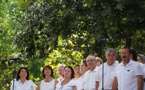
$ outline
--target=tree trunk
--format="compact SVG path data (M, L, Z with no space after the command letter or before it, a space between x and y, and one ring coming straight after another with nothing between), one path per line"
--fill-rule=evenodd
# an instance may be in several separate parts
M130 48L131 46L131 38L129 37L130 38L126 38L125 45L126 46Z

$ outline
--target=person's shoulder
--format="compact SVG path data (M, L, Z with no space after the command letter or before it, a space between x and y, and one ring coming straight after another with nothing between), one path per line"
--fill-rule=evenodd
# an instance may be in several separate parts
M31 80L26 80L30 83L33 84L35 83Z

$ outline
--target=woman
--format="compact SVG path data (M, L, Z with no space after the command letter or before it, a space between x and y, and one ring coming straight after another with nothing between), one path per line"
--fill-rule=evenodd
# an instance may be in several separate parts
M95 64L99 67L102 63L102 59L100 57L96 57L97 63Z
M40 81L38 84L38 89L36 90L55 90L55 87L58 81L54 79L53 78L53 69L48 65L44 67L42 71L42 73L44 80Z
M75 81L79 81L77 80L81 77L80 66L81 65L75 65L74 70L76 78L74 78Z
M64 69L64 80L63 80L56 85L56 90L77 90L76 87L75 81L73 80L74 76L74 71L71 66L66 66Z
M58 82L62 81L64 78L64 68L66 68L62 65L60 66L59 66L57 70L59 77L57 80L58 80Z
M25 67L21 67L17 72L16 77L16 81L14 82L14 86L12 83L11 88L11 90L35 90L35 84L30 80L29 79L29 72L27 68Z
M85 73L85 71L86 73L89 69L85 60L83 61L82 62L80 66L80 69L82 76L80 77L78 82L77 83L77 90L83 90L81 88L82 84L82 80Z

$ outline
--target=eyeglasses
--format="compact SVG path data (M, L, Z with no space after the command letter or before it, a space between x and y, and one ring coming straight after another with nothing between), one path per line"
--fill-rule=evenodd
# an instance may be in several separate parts
M94 61L96 59L92 59L90 60L85 61L88 62L86 63Z
M75 70L80 70L80 68L76 69L78 68L74 69Z

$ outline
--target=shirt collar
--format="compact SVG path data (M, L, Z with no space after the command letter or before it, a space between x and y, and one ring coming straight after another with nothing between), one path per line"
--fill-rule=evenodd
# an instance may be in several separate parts
M27 78L24 83L27 83L28 82ZM19 78L18 82L21 83L21 80Z
M115 66L119 63L116 61L111 65L110 66ZM109 66L108 63L106 61L105 65Z
M131 58L129 62L126 66L127 66L132 64L133 62L133 60ZM124 66L123 62L122 61L121 65Z
M89 70L89 72L94 72L95 71L96 72L98 68L97 65L93 71Z

